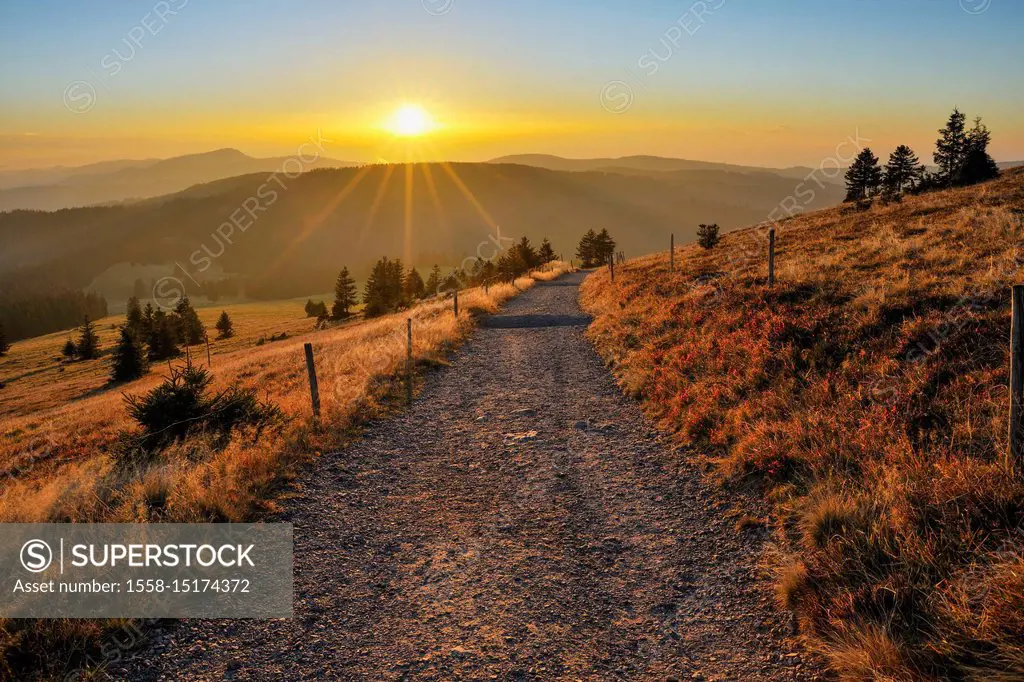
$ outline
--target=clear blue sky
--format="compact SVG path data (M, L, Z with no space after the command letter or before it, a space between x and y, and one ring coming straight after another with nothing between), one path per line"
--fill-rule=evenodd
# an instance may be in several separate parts
M363 0L359 2L240 0L41 0L0 5L0 93L0 165L34 165L29 160L74 162L123 156L159 156L231 145L253 153L285 151L320 128L338 141L332 156L371 158L381 150L379 122L404 101L423 105L441 124L433 145L448 157L470 159L517 152L546 152L577 156L645 153L773 165L812 164L857 130L883 152L905 140L927 158L936 131L954 105L984 117L994 134L993 154L999 159L1024 158L1024 1L1002 0L712 0L700 3L659 0L516 0ZM714 11L698 18L702 5Z

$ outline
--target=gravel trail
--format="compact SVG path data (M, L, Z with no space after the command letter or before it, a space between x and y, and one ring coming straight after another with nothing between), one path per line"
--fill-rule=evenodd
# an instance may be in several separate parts
M368 427L364 438L344 451L321 458L281 518L295 523L296 618L286 621L186 621L170 629L119 673L130 680L804 680L821 679L819 670L789 639L789 618L773 609L770 583L760 567L765 531L737 531L725 514L736 501L703 480L704 471L691 464L645 420L637 404L623 396L584 335L587 321L576 301L583 272L534 287L489 319L453 357L451 366L433 373L411 410Z

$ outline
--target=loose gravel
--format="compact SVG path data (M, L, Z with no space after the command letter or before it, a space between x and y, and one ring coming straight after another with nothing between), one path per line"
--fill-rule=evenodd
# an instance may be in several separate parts
M576 300L584 272L538 284L480 327L446 367L433 372L411 410L370 426L361 440L341 452L322 457L279 518L295 524L295 618L275 621L185 621L156 636L155 641L112 675L135 680L824 680L818 665L790 639L790 619L774 607L770 581L762 568L765 530L737 530L727 511L751 505L704 481L707 473L650 425L635 402L623 396L584 335L586 319Z

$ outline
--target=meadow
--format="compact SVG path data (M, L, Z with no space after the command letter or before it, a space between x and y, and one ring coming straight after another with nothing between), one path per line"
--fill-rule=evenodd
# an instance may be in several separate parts
M290 482L321 452L339 448L357 436L360 422L390 413L402 404L407 318L413 321L413 355L418 373L445 362L445 355L471 332L479 315L496 311L503 302L532 286L536 280L551 279L570 269L567 264L555 262L515 282L459 292L459 318L454 317L451 298L428 299L405 311L368 320L359 319L317 332L298 301L236 305L225 308L234 321L235 337L216 341L212 327L221 308L200 309L200 317L211 333L211 356L215 390L233 385L258 388L259 396L281 408L288 420L284 427L255 441L241 434L225 447L215 447L201 432L147 460L127 463L113 455L120 433L131 431L123 394L142 394L160 384L168 373L168 365L154 365L147 376L128 384L110 385L110 353L121 317L110 317L96 323L104 353L95 361L64 361L60 353L68 332L17 342L0 362L0 420L0 522L234 522L259 518L261 513L276 509ZM0 622L0 674L36 669L44 676L59 675L72 658L88 648L110 623L53 620ZM314 347L322 408L320 422L313 422L303 347L308 341ZM207 366L206 347L194 345L190 350L193 363ZM273 335L288 337L270 342Z
M605 268L584 282L583 301L597 317L588 333L626 391L642 400L648 413L682 442L691 456L711 459L722 483L762 495L775 504L771 518L780 605L794 612L799 629L846 680L1020 680L1024 669L1024 471L1007 463L1010 284L1020 283L1024 237L1024 172L1017 170L984 185L914 196L862 210L850 204L789 219L777 225L777 284L767 288L766 225L730 233L713 249L678 248L672 273L667 252L639 258L616 268L614 284Z

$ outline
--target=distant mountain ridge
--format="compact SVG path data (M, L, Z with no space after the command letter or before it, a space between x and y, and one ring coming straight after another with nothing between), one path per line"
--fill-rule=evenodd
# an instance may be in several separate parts
M285 298L329 290L340 266L347 265L359 277L381 256L410 258L415 266L454 265L467 256L493 256L498 227L503 238L550 239L556 251L572 258L579 237L589 229L609 229L624 252L631 255L667 248L670 232L680 245L693 239L698 223L717 222L724 230L765 221L794 190L794 181L768 173L740 173L717 170L681 171L653 174L554 171L520 164L459 163L449 164L380 165L310 171L287 183L287 190L268 182L265 172L225 178L162 197L115 206L98 206L54 212L17 211L0 214L0 286L56 281L73 288L83 288L104 271L124 262L145 265L180 264L199 280L219 270L261 285L263 290ZM827 186L803 207L810 209L838 204L843 198L842 187ZM243 230L241 226L258 221L256 228Z
M21 179L29 183L0 190L0 210L55 210L136 200L174 193L192 186L225 178L253 173L277 171L290 157L255 158L236 149L226 148L213 151L158 160L128 160L104 162L76 168L39 169L24 171L7 171L0 174L0 186ZM301 161L301 169L305 171L319 168L352 166L357 164L324 157L309 162Z
M614 158L575 159L543 154L521 154L501 157L492 160L488 163L513 163L570 172L588 171L611 172L671 172L678 171L711 170L741 173L769 173L783 177L797 179L803 179L815 169L809 167L797 166L785 168L762 167L644 155L639 155Z
M494 158L488 163L505 164L517 164L571 172L591 171L633 174L704 170L713 170L740 173L768 173L787 178L803 180L816 169L810 167L798 166L782 168L750 166L645 155L638 155L615 158L574 159L544 154L520 154ZM999 169L1007 169L1024 166L1024 161L998 162ZM819 174L821 181L841 185L845 182L840 174L832 178ZM936 168L929 166L929 171Z

